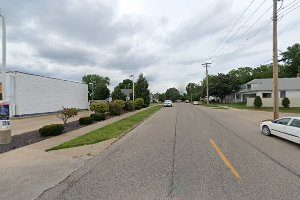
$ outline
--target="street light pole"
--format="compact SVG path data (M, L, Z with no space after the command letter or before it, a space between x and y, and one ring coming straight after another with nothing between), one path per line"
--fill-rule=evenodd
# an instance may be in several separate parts
M132 82L133 86L132 85L133 89L133 102L135 99L135 88L134 84L135 86L134 81L134 75L130 75L130 78L132 78Z
M5 76L6 60L6 27L5 18L0 12L0 16L2 19L2 64L1 68L2 78L2 99L3 101L6 100L6 96L5 85L6 85L5 80Z

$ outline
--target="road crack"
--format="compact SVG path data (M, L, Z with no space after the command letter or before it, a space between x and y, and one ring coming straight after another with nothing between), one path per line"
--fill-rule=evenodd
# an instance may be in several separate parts
M174 136L174 140L172 154L172 170L171 174L170 189L168 196L170 197L172 195L174 187L174 181L175 165L175 154L176 148L177 132L178 112L176 112L175 128Z

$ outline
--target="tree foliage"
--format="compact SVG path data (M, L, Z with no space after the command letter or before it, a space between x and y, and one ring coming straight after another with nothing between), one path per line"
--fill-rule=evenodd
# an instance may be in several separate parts
M142 75L144 74L140 74L137 80L136 85L135 91L136 97L137 98L142 98L144 101L144 107L146 107L150 105L150 90L148 89L149 85L147 79Z
M90 96L89 94L89 99L97 100L101 100L106 99L108 98L110 94L110 89L109 91L108 87L110 84L110 79L107 77L103 77L99 75L95 74L91 74L83 76L82 81L83 83L88 84L88 89Z
M179 91L175 88L174 87L172 88L167 89L167 90L165 94L166 94L166 99L171 100L174 102L174 101L179 100L180 96L180 95Z
M254 107L258 108L262 107L262 100L260 96L256 96L254 100Z
M75 108L68 108L62 107L62 109L58 111L57 116L58 118L62 119L64 126L65 127L66 127L67 121L68 119L73 117L77 115L78 113L77 109Z
M124 100L125 102L126 98L126 95L124 93L123 94L121 90L118 86L116 87L115 87L114 91L112 93L112 99L115 100Z
M300 44L298 43L297 43L292 46L288 47L286 51L281 54L285 63L285 67L286 66L283 70L283 72L287 78L294 77L296 77L298 72L299 74L300 72Z

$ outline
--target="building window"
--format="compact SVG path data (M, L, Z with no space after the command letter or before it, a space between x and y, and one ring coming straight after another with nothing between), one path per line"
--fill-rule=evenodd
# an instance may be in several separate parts
M286 91L280 91L280 98L285 98L286 96Z
M262 97L263 95L263 98L272 98L272 94L270 93L263 93Z
M250 84L248 85L247 86L247 90L251 90L251 84Z

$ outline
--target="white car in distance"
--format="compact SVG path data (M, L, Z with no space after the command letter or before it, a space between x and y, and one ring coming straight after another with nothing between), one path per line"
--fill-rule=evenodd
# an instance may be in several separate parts
M300 144L300 117L283 117L285 118L280 118L276 120L272 121L265 121L261 122L260 127L262 134L267 136L271 135L275 135L293 142Z
M197 101L193 101L193 105L199 105L199 102Z
M164 105L164 107L172 107L172 101L170 100L165 100Z

